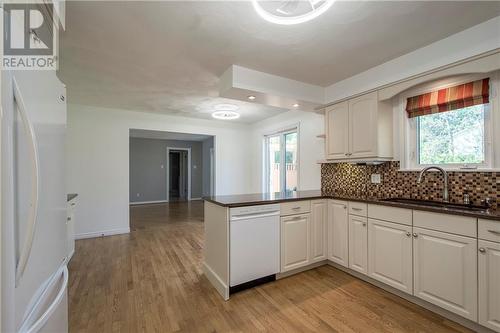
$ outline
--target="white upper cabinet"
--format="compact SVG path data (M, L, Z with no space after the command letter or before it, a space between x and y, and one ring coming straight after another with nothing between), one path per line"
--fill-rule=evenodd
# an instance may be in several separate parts
M328 243L327 235L327 212L328 214L327 205L327 200L312 200L311 203L311 221L310 225L311 229L310 231L311 239L310 243L311 245L311 258L310 262L316 262L328 259L327 258L327 241Z
M328 259L336 263L345 267L348 267L348 210L348 203L343 201L329 200L328 205Z
M333 106L327 109L325 113L326 147L326 152L327 158L334 159L345 159L349 151L349 114L348 103L344 102Z
M376 159L387 160L392 158L392 108L389 102L379 102L377 92L372 92L326 108L325 112L326 144L326 158L334 160L369 159Z
M478 294L477 275L477 239L441 232L417 228L413 228L414 236L414 295L429 302L474 321L477 321L477 298Z
M378 103L376 93L362 96L349 101L349 153L351 158L366 157L370 157L377 156L377 107Z
M497 332L500 332L500 243L479 240L478 272L479 284L479 323ZM499 223L498 221L494 221L494 223Z

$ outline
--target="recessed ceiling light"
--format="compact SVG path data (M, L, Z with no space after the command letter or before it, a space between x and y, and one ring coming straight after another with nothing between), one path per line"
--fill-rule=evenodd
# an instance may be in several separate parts
M255 11L265 20L272 23L284 25L290 25L302 23L309 21L319 16L328 10L333 4L335 0L296 1L275 1L253 0L252 1Z
M238 119L240 116L240 114L234 111L216 111L212 113L212 117L216 119L227 120L231 120Z
M251 100L255 100L257 98L253 95L251 95L247 97L249 98L247 99Z
M295 108L298 108L300 105L297 103L293 104L294 109Z

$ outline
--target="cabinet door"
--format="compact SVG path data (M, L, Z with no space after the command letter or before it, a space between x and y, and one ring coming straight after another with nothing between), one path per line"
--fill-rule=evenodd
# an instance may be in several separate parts
M377 156L377 131L378 125L377 120L378 94L375 92L355 98L349 101L349 157L353 158L372 157Z
M350 215L349 218L349 268L364 274L367 274L367 217L362 217Z
M410 294L413 294L413 276L412 267L413 263L412 254L412 241L411 226L381 221L373 219L369 219L368 224L368 272L369 276L386 284Z
M473 321L477 321L477 239L418 228L414 228L414 295L425 300Z
M310 225L311 229L310 232L311 238L310 242L311 248L311 255L310 262L316 262L328 259L327 258L327 200L312 200L311 203L311 221Z
M344 102L333 106L325 111L326 151L326 159L344 159L347 157L348 149L348 138L349 140L348 132L349 116L348 103Z
M330 200L328 203L328 259L343 266L348 267L348 217L347 202L336 201Z
M500 243L479 240L478 270L479 286L479 323L497 332L500 332Z
M310 218L309 214L303 214L299 215L294 215L281 218L281 272L284 272L298 268L309 264L310 252Z

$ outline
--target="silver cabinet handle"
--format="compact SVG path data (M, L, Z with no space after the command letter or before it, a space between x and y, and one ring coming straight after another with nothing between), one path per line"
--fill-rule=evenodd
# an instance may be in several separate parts
M33 163L32 172L33 182L32 180L31 197L31 204L28 223L26 230L27 234L18 259L15 276L15 285L17 286L24 273L31 251L33 242L34 234L36 227L38 210L39 188L39 163L38 150L36 138L32 124L28 116L19 88L14 77L13 82L14 97L17 104L19 113L26 132L28 133L30 141L30 152Z
M67 217L67 221L71 221L71 217Z
M364 209L353 207L352 210L358 211L362 211Z
M364 221L362 224L365 228L366 224Z
M346 209L347 209L347 206L344 205L343 208Z
M292 210L298 210L302 207L298 206L300 207L293 207Z
M487 231L496 235L500 235L500 231L493 230L489 230Z
M486 249L481 247L482 248L477 249L480 251L478 252L485 253L486 251Z
M75 203L72 203L71 206L75 206Z
M410 232L406 232L406 236L409 237L411 237L411 233Z
M417 233L413 233L413 237L416 238L418 237L418 234Z

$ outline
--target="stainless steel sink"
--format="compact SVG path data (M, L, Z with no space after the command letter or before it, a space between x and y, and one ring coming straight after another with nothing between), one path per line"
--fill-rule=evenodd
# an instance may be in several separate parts
M486 212L487 208L479 206L461 204L442 202L437 201L421 200L416 199L398 198L390 198L386 199L382 199L382 201L392 202L405 204L409 204L425 206L443 208L457 209L462 210L469 211Z

